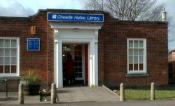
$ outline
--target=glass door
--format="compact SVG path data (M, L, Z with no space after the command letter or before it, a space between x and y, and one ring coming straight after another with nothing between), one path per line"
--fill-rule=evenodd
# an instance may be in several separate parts
M74 69L75 67L75 79L78 80L84 80L84 76L82 62L83 61L82 58L83 60L82 53L82 45L77 45L76 47L75 45L74 51L74 55L75 65Z
M65 82L69 82L65 80L67 80L68 73L67 75L68 72L67 71L68 68L66 67L68 66L67 63L69 56L71 56L73 63L73 80L75 80L74 83L77 84L84 84L85 80L85 71L84 62L83 58L84 60L83 49L84 45L82 44L63 44L63 75Z

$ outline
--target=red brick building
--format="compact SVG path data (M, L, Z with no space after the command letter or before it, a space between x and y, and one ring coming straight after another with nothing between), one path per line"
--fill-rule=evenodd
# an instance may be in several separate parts
M115 86L122 82L126 83L128 85L147 85L153 81L158 85L164 85L168 84L168 49L167 22L158 22L136 21L122 21L114 18L107 13L100 11L74 10L56 10L49 9L45 10L41 10L35 15L28 17L0 17L0 76L12 78L13 77L23 76L31 72L32 72L39 76L42 80L43 85L49 85L54 81L58 87L62 87L65 85L66 75L66 68L65 66L68 55L71 55L75 63L74 68L74 76L76 83L91 86L97 86L103 84L110 86Z
M168 66L169 70L169 83L175 83L175 50L171 50L173 51L170 51L168 55L168 59L169 67Z

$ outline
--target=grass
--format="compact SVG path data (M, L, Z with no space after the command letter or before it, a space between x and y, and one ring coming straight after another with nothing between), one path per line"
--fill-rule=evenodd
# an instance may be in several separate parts
M150 89L148 88L127 88L125 91L126 100L149 100L150 96ZM155 94L155 98L158 99L175 99L175 86L167 86L169 87L165 87L156 89Z
M126 99L128 100L132 99L133 100L144 100L149 99L149 90L147 89L141 90L143 89L126 89L125 92Z
M175 99L175 89L173 90L156 90L156 99Z

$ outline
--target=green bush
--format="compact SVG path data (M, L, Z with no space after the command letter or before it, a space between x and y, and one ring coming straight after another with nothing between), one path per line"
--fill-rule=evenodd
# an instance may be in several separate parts
M28 92L29 95L38 95L39 93L40 88L41 84L41 81L39 77L35 74L34 73L34 72L30 70L27 75L24 76L23 79L24 80L27 82Z
M37 75L35 75L33 71L29 71L28 75L24 76L23 79L27 81L28 84L40 84L41 80L40 79Z

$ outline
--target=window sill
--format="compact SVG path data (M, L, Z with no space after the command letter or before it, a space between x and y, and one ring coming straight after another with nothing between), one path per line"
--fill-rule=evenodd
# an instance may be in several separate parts
M3 75L5 76L0 76L0 80L20 80L21 78L21 76L7 76Z
M126 74L126 77L148 77L149 75L150 74L144 73L131 73L133 74L129 73L131 74Z

